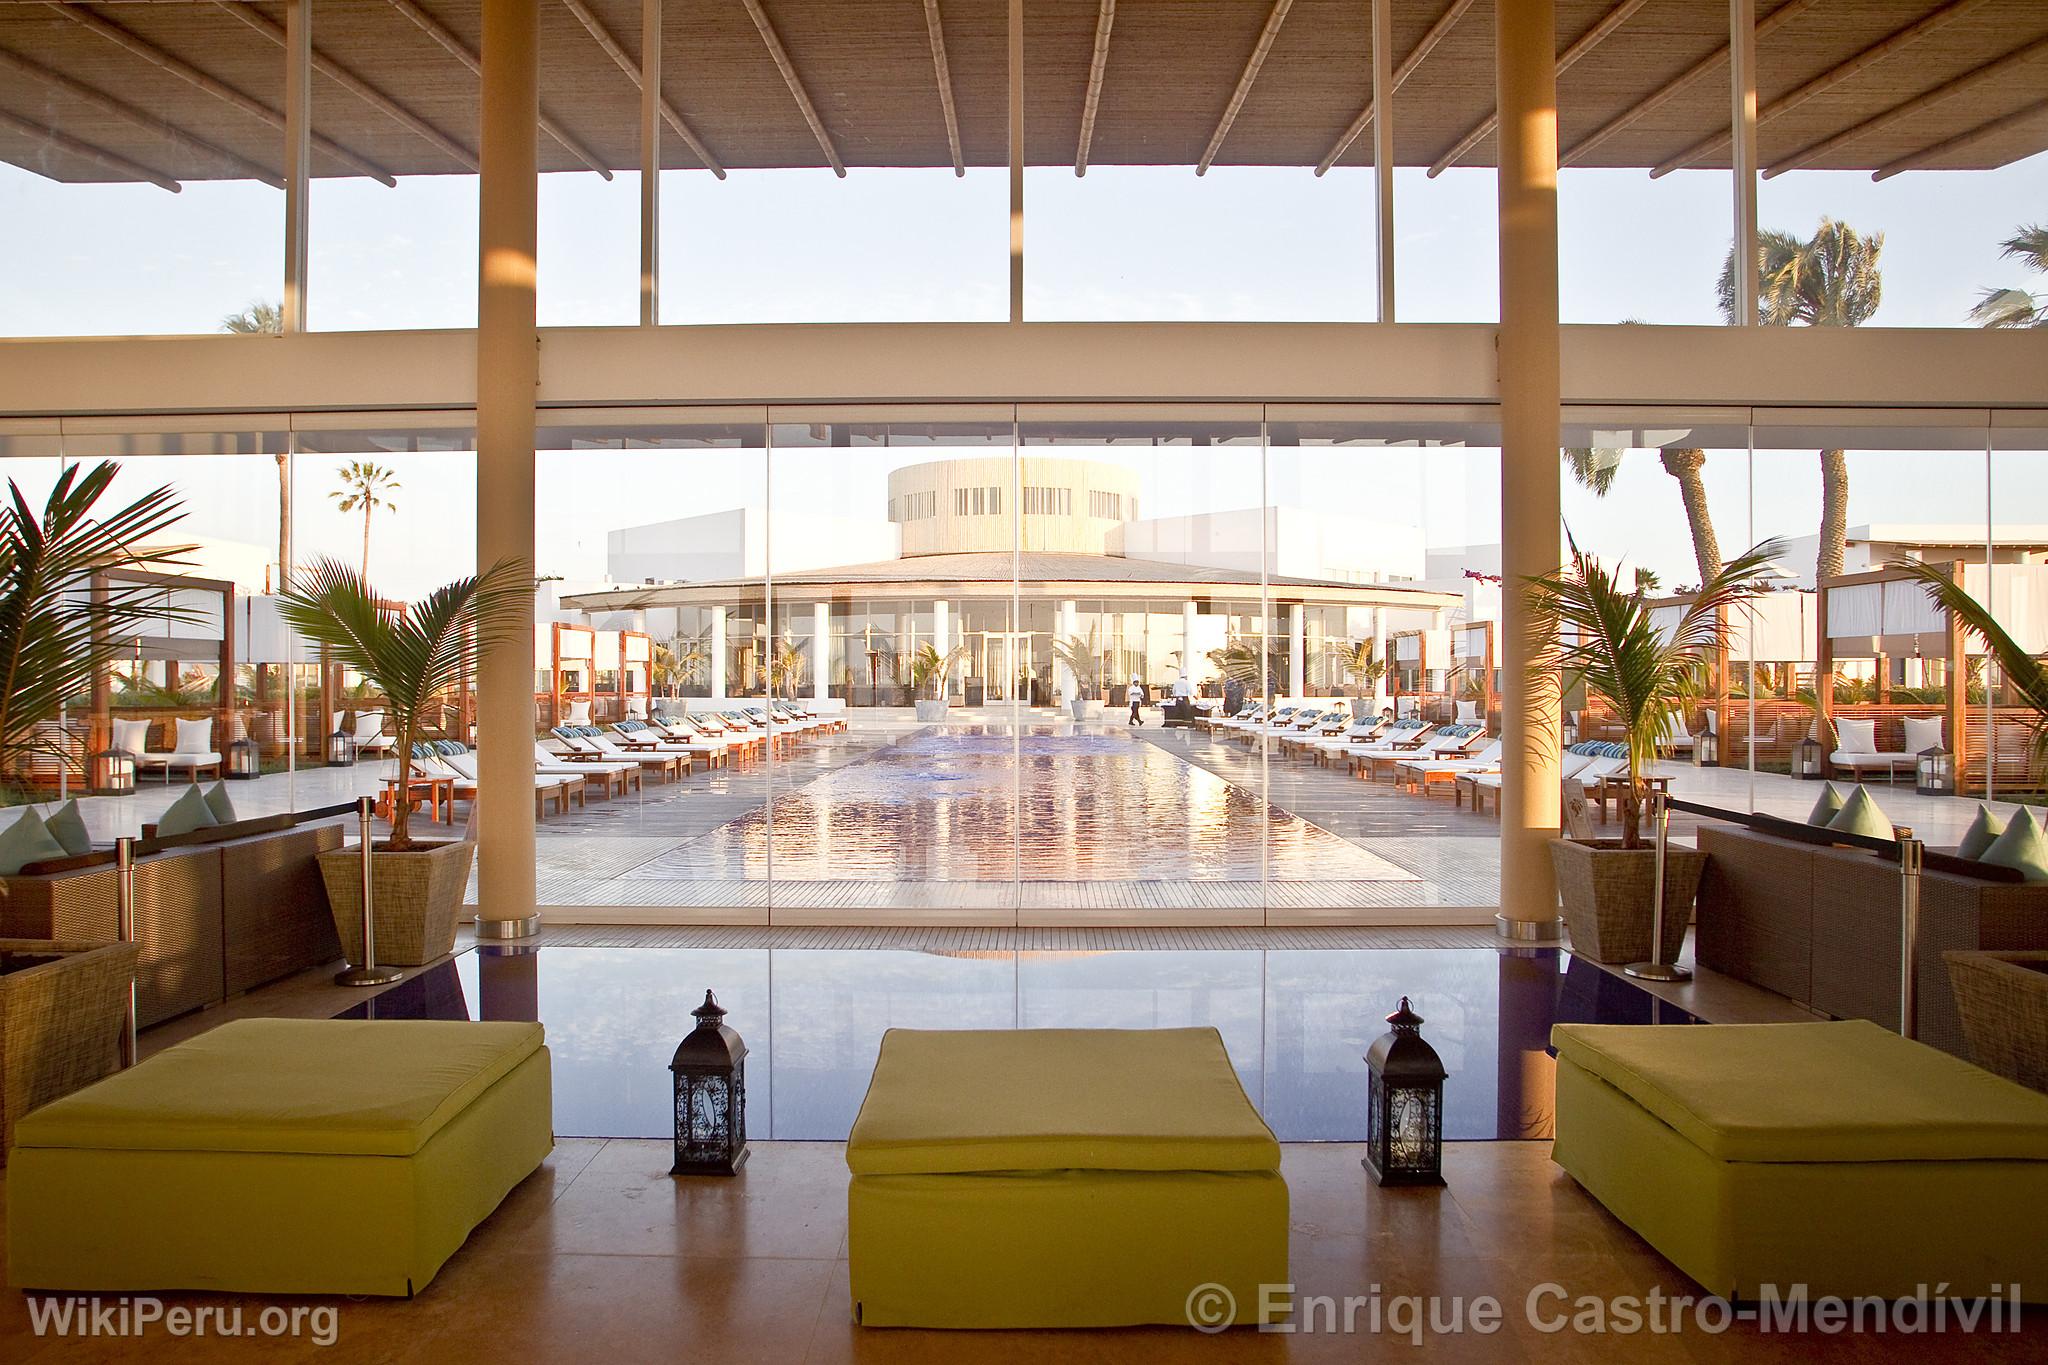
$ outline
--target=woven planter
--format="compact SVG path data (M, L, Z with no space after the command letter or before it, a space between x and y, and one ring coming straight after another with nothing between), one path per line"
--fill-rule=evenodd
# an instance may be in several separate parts
M377 851L372 854L376 952L379 964L414 967L451 953L476 844L466 840L419 845L404 853ZM319 863L329 905L345 955L351 963L362 963L360 852L349 849L321 852Z
M2048 1093L2048 952L1947 951L1944 955L1972 1059L1983 1068L2038 1091Z
M77 1091L118 1069L123 1021L140 949L137 944L0 939L0 1165L4 1165L18 1119L33 1109Z
M1590 843L1554 838L1550 845L1572 953L1603 963L1624 964L1654 960L1674 962L1679 954L1707 857L1692 847L1667 846L1662 953L1658 953L1651 913L1655 874L1655 849L1624 850L1618 840Z

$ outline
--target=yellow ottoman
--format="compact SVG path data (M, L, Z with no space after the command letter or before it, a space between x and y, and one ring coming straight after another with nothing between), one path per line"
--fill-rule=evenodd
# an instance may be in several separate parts
M1711 1293L1754 1301L1773 1285L1778 1295L1910 1297L1920 1290L1967 1297L2019 1290L2036 1301L2048 1283L2048 1236L2042 1235L2041 1210L2048 1209L2048 1098L1865 1021L1796 1024L1664 1027L1559 1024L1551 1032L1557 1055L1555 1160L1605 1206Z
M1276 1140L1247 1099L1215 1028L1152 1030L888 1031L849 1142L849 1256L854 1314L863 1325L955 1328L1112 1326L1188 1322L1189 1296L1202 1286L1221 1286L1235 1304L1238 1324L1284 1316L1288 1305L1275 1288L1288 1282L1288 1201Z
M10 1282L21 1288L56 1291L214 1290L259 1293L408 1295L424 1287L469 1234L552 1149L549 1057L539 1024L420 1021L252 1020L226 1024L26 1116L18 1126L7 1191Z

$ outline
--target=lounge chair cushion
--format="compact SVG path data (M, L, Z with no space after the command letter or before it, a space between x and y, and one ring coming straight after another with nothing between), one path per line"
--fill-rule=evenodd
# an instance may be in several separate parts
M0 836L0 876L14 876L27 864L65 858L68 852L47 827L44 820L31 809L26 809Z
M2020 872L2029 883L2048 882L2048 833L2031 810L2020 810L1979 860L1987 864L2012 868Z
M114 719L112 723L114 748L139 755L147 751L148 738L151 722L147 720L134 720Z
M1833 783L1824 783L1823 789L1806 821L1810 826L1829 827L1843 807L1844 800L1840 792Z
M206 790L204 800L217 825L226 825L237 823L238 817L224 782L217 782L211 788Z
M2006 830L2008 823L2007 818L1981 803L1973 820L1957 849L1956 856L1968 860L1980 860Z
M1893 827L1866 788L1858 784L1844 802L1842 808L1828 824L1829 830L1887 840L1893 838Z
M1840 751L1846 754L1876 754L1875 720L1837 719L1835 723Z
M1908 754L1917 755L1931 749L1943 748L1943 720L1939 717L1922 718L1905 718L1904 723L1904 749Z
M1276 1171L1279 1164L1279 1144L1248 1100L1214 1027L1128 1030L890 1030L885 1033L868 1093L847 1143L847 1164L857 1175L1064 1170L1167 1171Z
M176 718L174 752L183 755L197 755L209 753L212 748L213 719L209 717L193 719Z
M64 849L67 855L77 857L89 854L92 850L90 834L84 822L76 799L72 799L52 811L44 822L49 833Z
M206 800L201 789L195 782L173 802L158 819L156 832L160 836L184 834L220 824Z

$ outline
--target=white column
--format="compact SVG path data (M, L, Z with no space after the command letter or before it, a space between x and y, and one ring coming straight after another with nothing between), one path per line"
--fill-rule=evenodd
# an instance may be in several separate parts
M710 688L713 698L723 698L727 696L727 610L723 605L712 608L711 639L711 661Z
M1387 607L1375 607L1373 611L1373 635L1374 657L1382 666L1382 673L1373 681L1373 698L1375 711L1383 710L1391 704L1389 686L1392 662L1388 655L1388 630Z
M640 133L640 324L648 328L658 324L659 246L659 205L661 154L661 40L663 24L662 0L642 0L642 35Z
M813 699L822 700L829 698L829 675L832 659L830 603L822 600L813 605Z
M1077 602L1073 600L1059 601L1056 610L1055 630L1060 639L1069 639L1077 634ZM1055 664L1055 687L1062 701L1073 701L1077 692L1077 680L1071 669L1064 664Z
M1289 644L1289 696L1296 698L1304 697L1307 691L1306 678L1305 606L1296 602L1287 607L1287 625Z
M1197 682L1196 662L1199 657L1196 642L1196 634L1198 621L1197 604L1191 599L1182 604L1183 643L1182 650L1182 671L1189 681L1191 690Z
M945 657L951 649L951 623L950 602L940 599L933 602L933 644L941 658ZM944 697L949 691L951 677L950 673L939 682L940 697Z

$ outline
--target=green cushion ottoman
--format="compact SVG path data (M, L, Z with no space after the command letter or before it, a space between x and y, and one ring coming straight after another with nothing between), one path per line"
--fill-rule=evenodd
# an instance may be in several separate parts
M1559 1024L1551 1032L1557 1055L1555 1160L1603 1204L1708 1291L1731 1298L1790 1297L1800 1285L1813 1295L1909 1297L1920 1289L1968 1297L2020 1290L2035 1296L2048 1281L2048 1240L2041 1217L2048 1204L2048 1098L1865 1021L1660 1027Z
M9 1278L19 1288L55 1291L219 1290L252 1293L407 1295L424 1287L469 1234L552 1149L549 1057L539 1024L426 1021L246 1020L221 1026L30 1114L19 1123L7 1191Z
M848 1144L850 1272L855 1319L867 1326L976 1327L1094 1327L1187 1322L1190 1294L1200 1286L1221 1285L1234 1299L1239 1324L1284 1316L1289 1304L1260 1290L1288 1282L1288 1200L1275 1139L1246 1097L1215 1028L1149 1030L888 1031Z

